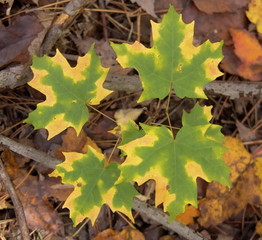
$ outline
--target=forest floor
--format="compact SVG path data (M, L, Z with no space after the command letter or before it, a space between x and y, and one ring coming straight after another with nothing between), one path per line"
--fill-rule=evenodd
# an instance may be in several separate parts
M225 0L216 9L212 4L205 7L193 5L198 1L168 0L148 1L101 0L80 2L75 0L81 7L64 12L70 0L9 0L0 2L0 14L1 18L0 35L0 134L22 144L44 152L59 159L63 159L62 151L81 151L84 146L86 137L101 148L105 154L110 155L113 150L112 158L116 161L122 161L119 151L113 149L118 138L110 132L117 125L105 116L123 118L128 112L135 121L143 123L153 122L168 125L166 106L169 100L169 116L173 126L180 127L183 110L189 112L196 102L209 106L213 106L211 123L222 125L222 133L227 137L227 147L232 148L235 153L231 160L232 174L237 174L230 194L226 194L215 184L197 178L198 188L199 210L189 205L185 214L176 219L202 235L200 239L238 240L259 239L262 234L262 182L262 170L257 167L256 161L262 153L262 124L261 85L258 78L262 79L261 69L254 68L256 73L250 76L251 82L238 67L241 63L234 51L234 42L229 30L235 28L242 29L255 35L257 43L261 42L261 34L257 34L254 26L243 14L247 10L249 1L239 0L234 9L223 9ZM96 43L96 53L100 56L104 67L110 67L110 73L120 77L137 75L134 69L124 69L115 61L116 56L109 44L109 40L118 43L132 43L137 40L148 47L152 46L152 41L150 20L161 22L161 16L167 12L169 4L173 4L178 12L182 12L185 22L196 20L194 38L200 44L209 38L212 42L224 40L225 57L220 66L223 75L216 82L232 82L231 88L223 94L215 89L207 90L208 99L181 99L172 94L170 99L166 98L162 100L156 99L137 103L141 91L131 91L125 88L115 91L96 107L103 114L90 110L92 119L84 126L79 138L71 128L47 141L47 131L43 129L34 129L32 125L23 122L39 103L45 100L45 96L29 86L26 82L32 79L30 68L32 54L53 56L58 48L73 67L76 63L78 56L83 56L89 49L92 43ZM62 207L73 188L63 188L60 180L47 175L53 171L31 159L10 151L9 147L1 145L1 157L5 168L15 187L22 204L32 239L77 239L81 240L94 239L122 239L177 240L186 238L134 210L135 222L133 223L121 213L113 212L105 205L102 209L94 225L86 220L74 227L69 215L69 210ZM16 207L7 193L6 184L2 184L0 190L0 239L21 239L21 227L18 223L16 215ZM136 187L141 194L150 196L149 203L153 203L154 191L152 181ZM245 84L252 90L240 90ZM218 33L214 34L213 28L218 28ZM260 89L257 93L251 89Z

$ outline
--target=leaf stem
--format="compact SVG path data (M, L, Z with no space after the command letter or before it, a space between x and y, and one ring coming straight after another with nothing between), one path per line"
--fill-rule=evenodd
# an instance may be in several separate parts
M114 145L114 146L111 152L109 157L107 158L105 158L105 162L104 167L105 167L110 163L110 159L111 159L114 152L119 142L120 138L120 136L119 136L115 144Z
M170 86L170 91L168 96L166 110L166 114L170 130L172 133L173 135L171 120L170 119L169 112L169 108L170 102L172 91L172 84L173 86L172 82Z

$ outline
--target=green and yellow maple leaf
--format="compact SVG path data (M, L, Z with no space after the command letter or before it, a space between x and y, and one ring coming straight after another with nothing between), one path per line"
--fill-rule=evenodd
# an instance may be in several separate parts
M121 171L121 175L120 179L125 179L125 181L135 181L141 184L150 179L154 179L156 183L156 205L164 203L164 210L169 212L172 220L179 214L183 212L185 205L189 203L197 207L197 193L196 178L200 177L208 181L216 180L223 184L230 185L229 176L230 168L223 162L222 155L227 149L221 143L225 140L220 130L220 126L210 124L209 121L211 116L209 107L201 107L197 104L192 110L190 114L184 113L182 120L183 126L179 131L174 139L170 130L164 126L158 127L141 124L143 130L145 135L127 143L119 147L127 154L127 158L124 163L120 166Z
M172 86L178 97L206 98L203 89L206 84L222 74L218 69L218 64L222 58L222 43L213 43L207 42L197 47L193 46L193 23L187 25L182 22L180 15L175 12L173 6L170 6L168 13L164 17L160 24L155 23L151 20L153 40L153 48L147 48L137 41L133 45L125 44L111 44L117 55L117 61L124 67L132 67L137 70L144 89L139 101L143 101L153 98L158 98L162 99L167 96Z
M83 125L88 121L88 113L87 104L99 104L101 100L111 92L103 88L102 85L106 77L108 69L102 68L99 57L95 54L93 45L89 52L83 57L79 58L76 67L72 68L62 54L58 51L54 57L45 56L40 58L35 56L34 55L32 68L34 75L33 80L29 83L32 87L45 94L46 100L38 105L36 110L30 113L25 122L33 124L36 129L45 128L49 131L49 138L51 138L70 126L75 128L78 135Z
M56 170L49 175L56 177L61 176L63 184L70 184L74 186L74 190L65 202L64 207L67 207L70 211L70 217L73 221L75 225L77 224L87 217L94 223L103 204L107 204L114 211L118 210L122 212L132 219L132 215L131 212L133 197L138 194L132 185L128 182L121 182L117 184L116 183L120 175L119 165L113 162L105 166L104 159L104 155L95 150L89 146L87 154L73 153L63 153L67 159L62 163L56 166Z
M142 137L146 134L145 133L142 129L140 131L139 128L134 121L130 121L127 123L120 123L119 125L121 129L121 142L118 146L124 145L132 141Z

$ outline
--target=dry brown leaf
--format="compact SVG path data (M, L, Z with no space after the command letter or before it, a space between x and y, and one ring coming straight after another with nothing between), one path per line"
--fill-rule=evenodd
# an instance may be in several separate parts
M233 182L233 186L230 190L217 183L213 182L208 186L206 197L199 205L199 208L201 215L198 220L201 225L207 227L219 224L225 220L237 214L244 209L247 204L262 204L262 158L257 158L253 160L250 154L245 149L243 144L237 139L227 137L227 140L225 144L229 149L229 151L225 153L225 160L232 170L231 177L231 182Z
M182 9L186 5L187 1L188 0L158 0L156 1L155 2L155 11L159 10L168 9L170 5L173 5L176 10L178 11Z
M239 135L240 139L244 141L250 141L255 140L257 139L257 135L256 131L251 131L253 130L247 127L242 123L240 121L236 120L236 124Z
M99 152L101 152L101 150L91 138L90 139L82 129L78 137L77 134L74 128L70 127L66 130L66 132L62 137L62 143L61 148L59 148L56 150L63 152L73 152L86 153L88 150L88 146L90 146L97 150Z
M199 10L208 14L218 13L229 12L233 12L240 8L245 7L246 7L249 2L249 0L219 0L221 1L213 0L193 0L194 3Z
M157 17L154 10L154 4L155 0L131 0L131 2L136 3L144 9L147 13L156 18L157 18Z
M239 9L234 12L229 12L209 14L199 11L197 7L195 6L193 2L190 2L184 9L182 12L183 21L186 23L190 23L194 20L195 21L194 30L194 37L195 45L199 45L209 39L212 42L218 42L222 40L227 41L231 39L229 31L230 28L244 28L246 24L246 18L244 9Z
M120 232L116 231L115 231L112 229L107 229L100 233L94 238L91 240L105 240L103 239L112 240L145 240L144 236L143 235L140 231L132 229L125 229Z
M59 179L46 177L48 178L41 181L35 176L30 175L25 178L27 174L26 170L19 168L15 160L15 155L11 151L5 150L2 155L2 158L6 166L6 169L15 186L20 185L17 191L18 196L23 206L23 208L26 218L28 226L31 230L44 230L46 234L50 233L55 234L63 234L63 224L57 212L56 212L48 201L49 197L55 197L59 199L61 196L61 201L67 198L73 189L52 189L52 185L61 183Z
M181 214L180 214L176 217L176 221L177 221L185 225L193 224L194 222L194 218L198 217L200 214L199 210L193 206L191 205L185 207L185 212Z
M28 48L30 45L33 39L37 37L37 35L43 28L36 17L32 15L27 15L23 16L19 16L15 22L11 25L7 27L0 27L0 67L1 67L13 62L20 63L25 63L29 61L30 57L28 52Z

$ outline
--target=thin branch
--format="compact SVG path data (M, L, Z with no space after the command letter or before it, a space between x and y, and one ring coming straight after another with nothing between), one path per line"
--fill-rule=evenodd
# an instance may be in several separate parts
M137 198L134 198L133 203L133 209L140 213L143 217L143 215L152 220L153 220L159 224L163 225L166 228L175 232L181 236L189 240L208 240L208 239L204 237L199 233L184 225L174 220L171 224L170 222L169 224L168 215L166 214L161 210L157 208L155 208Z
M0 144L2 144L5 146L6 146L12 151L21 155L25 157L27 157L36 161L47 167L54 169L56 165L62 162L62 161L55 158L41 151L35 149L29 146L24 145L13 140L0 134Z
M173 223L168 223L168 216L159 209L152 207L149 205L136 198L134 198L133 204L133 208L137 211L149 218L155 221L169 229L190 240L207 240L199 234L188 227L176 221L171 222ZM8 147L12 151L36 161L50 168L54 169L57 164L61 163L61 160L52 157L45 153L28 146L18 143L0 134L0 143Z
M207 95L219 95L228 96L232 99L237 99L243 97L255 97L259 98L262 97L262 82L240 81L212 81L205 86L204 90ZM118 91L125 91L131 93L143 90L142 89L142 85L138 76L137 75L131 76L126 76L114 74L108 74L108 75L104 83L104 87L109 90Z
M57 41L63 34L65 29L72 23L75 18L81 11L86 6L93 3L96 0L73 0L68 3L64 9L62 14L55 20L52 26L49 30L44 40L39 53L41 56L47 53L48 54L51 50Z
M22 205L17 195L14 187L4 167L1 157L0 158L0 177L13 203L17 219L21 232L21 233L23 240L30 240L30 236L29 231L26 220Z

